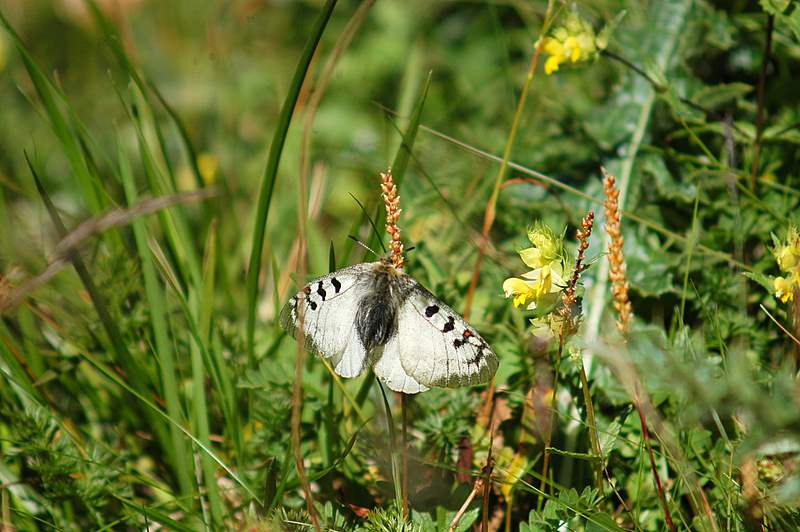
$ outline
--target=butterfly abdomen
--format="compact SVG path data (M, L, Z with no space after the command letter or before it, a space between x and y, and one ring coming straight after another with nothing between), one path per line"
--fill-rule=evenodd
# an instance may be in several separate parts
M373 348L384 345L396 332L396 313L394 308L388 301L381 301L374 297L367 296L360 303L356 317L356 327L360 339L366 351L370 352Z
M397 311L401 302L396 300L401 294L392 286L396 284L393 274L383 268L380 264L376 269L377 274L373 280L373 285L367 294L359 302L355 325L360 339L365 349L369 353L373 348L382 346L388 342L391 337L397 333Z

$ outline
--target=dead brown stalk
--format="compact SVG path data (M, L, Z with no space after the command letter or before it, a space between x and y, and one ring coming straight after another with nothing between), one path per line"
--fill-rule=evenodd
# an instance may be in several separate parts
M626 266L622 249L624 241L621 231L619 204L619 192L615 185L615 178L605 168L600 167L604 177L606 228L609 239L608 259L610 267L609 272L609 277L612 283L612 294L615 307L619 315L617 326L623 335L629 332L632 319L632 306L629 299ZM650 431L640 397L638 382L634 389L633 395L634 405L637 409L642 429L643 439L648 452L651 469L666 523L671 532L676 531L669 508L664 489L656 464L651 439Z

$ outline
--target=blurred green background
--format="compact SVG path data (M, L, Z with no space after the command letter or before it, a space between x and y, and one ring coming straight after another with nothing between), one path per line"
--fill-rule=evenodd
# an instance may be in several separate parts
M372 230L362 217L381 205L377 175L395 161L404 131L416 129L413 113L425 104L401 187L403 239L409 247L407 271L459 312L464 309L484 218L549 3L540 0L338 2L313 58L282 152L264 239L253 357L248 356L246 278L259 197L270 145L290 83L323 1L97 0L106 28L83 0L0 0L0 10L52 87L67 126L62 138L12 34L0 28L0 294L44 270L60 238L31 176L34 168L69 230L96 214L131 204L131 184L139 199L214 185L216 197L139 219L136 235L128 226L86 240L80 254L110 311L111 333L85 280L68 268L3 315L0 328L1 382L2 518L20 528L142 528L150 519L172 528L288 527L291 520L308 524L291 453L289 422L296 344L276 326L276 312L297 287L298 201L308 202L308 277L371 258L346 235L370 241ZM632 398L618 374L620 353L603 261L601 164L617 175L624 199L623 233L636 324L629 357L654 407L657 461L678 529L792 529L797 523L800 418L795 388L797 349L760 307L797 335L799 309L773 298L772 276L779 274L771 249L797 217L800 107L800 7L796 1L605 1L554 3L551 31L575 13L603 35L605 51L545 75L543 54L530 86L502 187L470 318L500 357L495 481L489 515L479 514L480 496L463 519L462 530L485 517L494 529L659 530L667 527ZM318 360L309 355L303 381L302 451L326 526L336 529L445 529L473 485L455 475L461 464L477 477L490 445L481 412L485 389L433 390L410 401L412 525L392 513L392 480L382 399L369 377L335 384ZM590 208L598 217L584 275L582 341L602 438L608 492L595 493L578 363L563 362L554 437L553 477L546 496L538 497L543 439L526 439L530 403L551 393L554 354L531 338L529 317L504 299L502 282L526 269L517 256L535 219L565 235L572 255L576 227ZM65 145L79 146L101 198L94 207L81 186ZM226 472L176 430L180 424L232 469ZM329 82L320 90L322 73L339 52ZM145 399L166 410L172 422L164 422ZM144 94L133 80L138 74L148 87ZM109 374L130 382L134 395ZM113 51L120 44L131 65ZM308 196L297 200L304 179Z

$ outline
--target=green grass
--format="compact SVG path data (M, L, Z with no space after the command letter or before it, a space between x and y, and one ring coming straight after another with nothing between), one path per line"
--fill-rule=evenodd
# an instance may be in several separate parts
M799 219L797 59L800 55L800 5L795 2L724 3L701 0L578 2L577 13L597 31L613 22L604 51L545 75L552 48L534 61L537 40L567 27L573 4L534 2L469 2L119 3L19 2L0 2L0 524L22 530L198 529L308 530L316 519L323 530L447 530L480 478L492 480L464 506L457 530L790 530L800 526L798 368L800 325L800 289L785 303L774 296L773 280L781 272L774 251ZM277 314L301 281L374 257L347 238L348 234L382 250L383 209L377 175L391 165L400 188L407 272L468 318L494 348L501 362L493 388L435 389L403 400L376 385L373 374L343 380L310 353L295 368L299 346L277 325ZM565 238L567 255L575 258L575 230L590 209L597 216L577 294L581 297L576 334L542 342L528 321L546 312L517 309L503 295L503 281L527 271L517 252L529 245L525 232L539 219ZM624 339L618 332L609 276L600 166L617 176L634 323ZM89 235L73 247L57 246L79 226ZM152 198L178 198L154 211ZM206 199L179 194L208 188ZM305 481L313 499L313 516L305 501ZM406 487L410 515L402 515Z

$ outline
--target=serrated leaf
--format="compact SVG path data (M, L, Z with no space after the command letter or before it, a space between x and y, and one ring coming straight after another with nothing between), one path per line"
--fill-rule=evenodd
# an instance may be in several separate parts
M542 512L542 517L547 520L559 520L559 511L562 506L559 502L552 500L548 500Z
M692 100L696 103L710 109L715 109L732 101L735 101L743 97L752 91L752 86L748 84L736 82L737 83L724 83L711 86L707 86L698 91L693 95Z
M618 439L621 429L623 425L619 418L616 418L601 432L598 437L600 448L605 456L608 456L613 449L617 439Z
M697 192L696 183L684 181L680 182L675 179L661 156L656 154L643 154L637 161L638 170L643 174L651 176L660 195L667 199L678 200L684 203L693 203ZM643 180L644 183L650 180Z
M760 285L772 295L774 288L771 278L759 272L741 272L744 276Z

